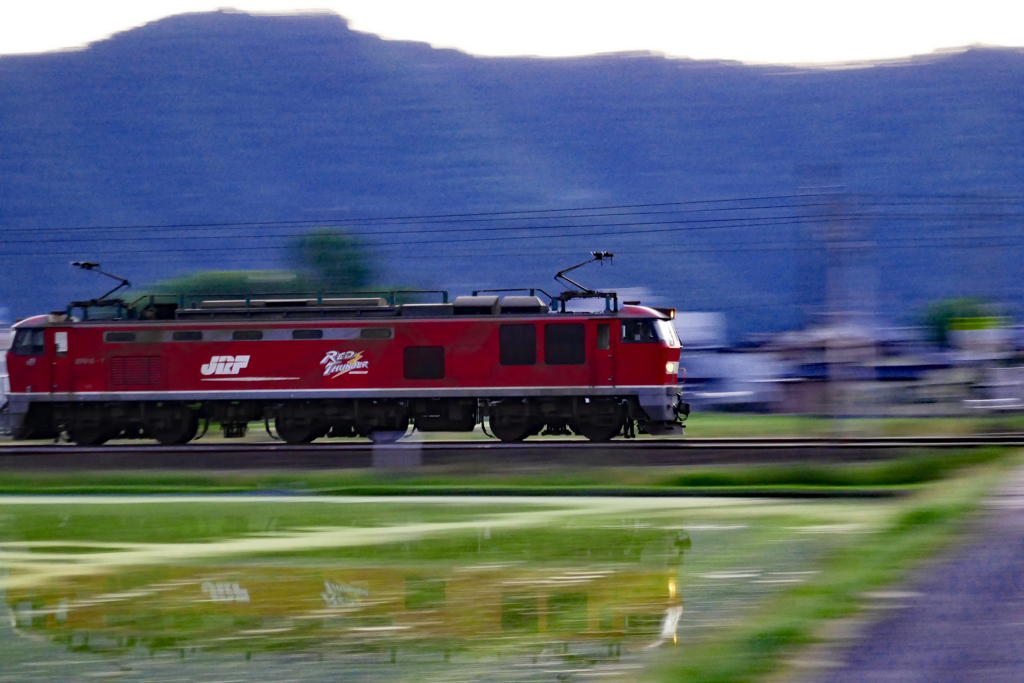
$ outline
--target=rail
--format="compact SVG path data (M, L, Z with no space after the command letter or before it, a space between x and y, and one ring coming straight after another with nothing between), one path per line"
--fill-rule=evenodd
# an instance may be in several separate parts
M571 439L533 439L519 443L505 443L491 440L407 441L384 445L356 441L294 445L277 442L195 442L181 447L141 443L96 447L81 447L68 444L26 444L12 441L0 445L0 471L37 470L73 470L168 469L177 470L346 469L372 467L381 453L405 454L425 466L476 465L489 469L545 465L577 467L595 466L651 467L732 464L768 464L877 461L904 457L909 449L959 449L997 446L1024 447L1024 434L953 437L801 438L654 438L594 443Z

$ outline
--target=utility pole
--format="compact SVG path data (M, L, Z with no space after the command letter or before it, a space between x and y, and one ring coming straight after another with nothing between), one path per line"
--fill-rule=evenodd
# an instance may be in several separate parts
M844 430L842 418L854 413L853 397L853 383L860 375L858 366L873 365L874 351L874 301L875 265L872 258L874 242L865 238L864 231L857 218L850 215L849 198L845 196L840 164L811 164L799 169L808 182L804 188L822 200L824 221L822 229L811 231L824 248L824 303L821 329L826 380L822 413L833 419L837 433ZM870 338L861 339L857 327L862 327Z

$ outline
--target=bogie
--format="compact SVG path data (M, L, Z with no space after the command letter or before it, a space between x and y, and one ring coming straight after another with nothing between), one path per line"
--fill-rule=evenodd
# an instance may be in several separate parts
M98 424L91 424L83 422L74 424L68 426L67 433L69 441L81 446L98 446L102 445L117 435L119 430L109 426Z
M641 433L678 434L682 429L671 430L662 423L647 421L640 405L629 398L587 397L563 397L482 399L340 400L304 400L269 404L259 401L199 402L60 404L51 412L36 411L26 423L42 434L54 429L66 432L70 441L83 445L99 445L111 439L153 439L164 445L180 445L195 439L201 419L221 425L227 437L244 435L249 422L266 420L274 436L290 444L305 444L321 438L369 438L377 442L393 438L389 434L405 435L410 424L419 432L470 432L484 420L485 431L504 442L517 442L541 433L548 435L580 435L592 441L606 441L620 435L632 436L638 428Z
M489 409L488 422L492 435L505 442L516 442L521 441L530 436L540 433L544 426L544 420L535 403L527 400L508 399L490 405Z
M144 428L147 435L156 440L162 445L182 445L192 440L198 432L199 417L196 413L185 406L162 406L149 412Z
M287 416L277 416L275 420L275 429L280 439L291 445L310 443L317 438L325 433L324 429L316 419Z
M610 440L620 433L624 428L627 416L626 407L620 402L602 399L585 399L581 402L577 399L574 403L574 414L572 419L569 423L574 432L583 436L592 441L601 442Z

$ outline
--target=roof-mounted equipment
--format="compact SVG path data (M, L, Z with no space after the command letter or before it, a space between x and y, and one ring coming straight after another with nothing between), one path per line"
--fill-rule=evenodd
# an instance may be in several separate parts
M87 301L71 302L67 309L67 315L70 316L73 308L83 308L85 317L88 318L88 308L93 307L113 307L117 309L116 317L120 317L126 305L121 297L110 298L114 293L123 288L132 286L128 279L100 270L100 264L96 262L81 262L75 261L70 265L89 271L95 272L118 281L118 285L101 296Z
M96 262L76 262L71 263L72 266L78 267L84 270L92 271L119 281L117 286L96 299L91 300L91 302L101 302L106 300L113 294L124 287L130 287L131 283L126 279L116 275L100 270L100 264Z
M606 310L618 311L618 300L616 292L607 292L592 290L569 278L564 274L593 262L603 264L606 259L612 265L613 253L609 252L591 252L593 258L558 272L553 279L562 284L567 283L579 289L574 290L568 289L552 299L553 308L556 301L561 302L561 312L565 312L567 302L574 299L593 298L604 298Z

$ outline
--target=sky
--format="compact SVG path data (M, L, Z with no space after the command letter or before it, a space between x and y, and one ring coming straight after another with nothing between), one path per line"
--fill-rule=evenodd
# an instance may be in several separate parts
M232 9L257 13L334 12L348 19L352 28L390 39L415 40L480 55L568 56L627 51L654 51L677 57L735 60L750 63L814 64L894 59L972 45L1024 46L1024 0L927 1L905 0L463 0L235 0L156 0L0 0L0 54L32 53L78 48L118 32L178 13Z

